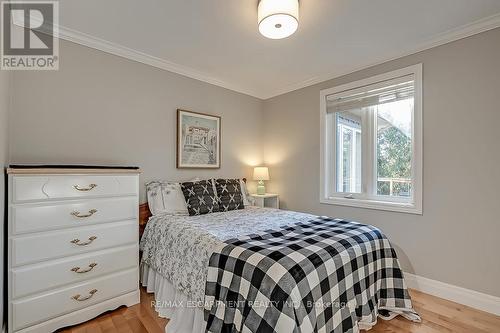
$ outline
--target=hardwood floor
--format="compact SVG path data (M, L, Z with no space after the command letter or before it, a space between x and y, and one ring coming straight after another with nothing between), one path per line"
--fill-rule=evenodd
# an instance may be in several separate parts
M122 307L116 310L103 314L92 320L82 324L60 330L57 332L72 333L165 333L165 327L169 320L159 317L151 305L154 300L153 294L146 293L145 288L141 288L141 303L128 308Z
M395 318L390 321L379 320L376 326L368 332L373 333L439 333L443 332L464 333L500 333L500 317L465 306L413 290L410 290L414 307L421 317L423 321L418 324L410 322L400 317Z
M412 323L400 317L387 321L380 320L370 333L440 333L444 332L469 333L500 333L500 316L496 316L461 305L416 291L410 290L415 308L422 317L422 323ZM116 310L102 315L88 322L59 331L67 333L113 333L117 332L134 333L164 333L164 328L168 320L159 318L151 305L153 298L152 294L147 294L141 287L141 303L129 308L120 308Z

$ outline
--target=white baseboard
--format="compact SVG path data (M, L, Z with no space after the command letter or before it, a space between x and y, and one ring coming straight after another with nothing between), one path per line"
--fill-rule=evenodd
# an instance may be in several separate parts
M406 283L408 287L431 295L445 299L474 308L480 310L500 316L500 297L490 295L438 281L405 272L404 274Z

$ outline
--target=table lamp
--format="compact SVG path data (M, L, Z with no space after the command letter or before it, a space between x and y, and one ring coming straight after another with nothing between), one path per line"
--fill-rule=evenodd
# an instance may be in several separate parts
M253 179L258 181L257 192L258 195L264 195L266 192L264 181L269 180L269 172L267 167L254 167Z

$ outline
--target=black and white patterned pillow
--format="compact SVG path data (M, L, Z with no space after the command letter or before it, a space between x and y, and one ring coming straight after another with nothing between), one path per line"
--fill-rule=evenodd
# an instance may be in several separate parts
M220 211L224 211L235 210L244 208L243 197L241 190L240 179L215 179L215 185L216 189L219 200Z
M217 195L214 191L213 184L211 180L205 180L197 182L189 182L181 183L181 188L185 198L188 211L190 216L196 215L200 215L215 212L219 212L219 207Z

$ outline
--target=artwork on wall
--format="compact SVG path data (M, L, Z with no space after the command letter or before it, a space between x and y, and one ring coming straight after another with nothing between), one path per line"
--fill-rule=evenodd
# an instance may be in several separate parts
M177 168L220 168L221 122L221 117L188 111L179 109L177 112Z

